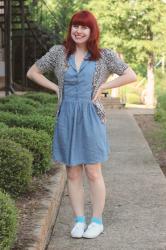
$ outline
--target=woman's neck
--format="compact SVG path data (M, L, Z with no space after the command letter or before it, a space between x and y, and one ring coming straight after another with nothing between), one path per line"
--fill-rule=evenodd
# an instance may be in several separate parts
M78 45L76 45L76 53L80 53L85 54L88 50L85 44L81 44L83 45L80 44Z

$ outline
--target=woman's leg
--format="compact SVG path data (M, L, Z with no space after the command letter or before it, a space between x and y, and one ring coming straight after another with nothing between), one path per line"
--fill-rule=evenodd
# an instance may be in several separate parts
M84 216L84 195L83 180L83 176L82 178L83 172L83 165L76 165L78 166L74 166L70 167L66 166L67 174L67 184L69 196L71 204L73 211L74 216Z
M89 182L91 198L93 206L93 217L102 217L102 215L105 203L105 198L106 192L104 180L102 174L101 168L101 164L99 163L95 164L86 164L85 167L85 172Z

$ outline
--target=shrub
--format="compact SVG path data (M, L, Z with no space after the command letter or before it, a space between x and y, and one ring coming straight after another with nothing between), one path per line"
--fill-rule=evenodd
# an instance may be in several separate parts
M157 103L154 115L154 119L158 121L166 123L166 94L164 91L164 93L157 97Z
M32 165L33 157L31 153L26 149L21 147L21 145L12 141L8 139L0 139L0 188L14 195L17 195L22 193L27 190L28 186L31 181L32 169Z
M32 99L41 103L42 104L53 103L55 104L58 100L57 96L55 95L57 94L51 94L43 92L29 92L25 94L24 97Z
M10 101L8 100L15 99L16 96L14 94L12 95L9 96L9 95L5 97L1 98L0 99L0 103L5 103Z
M53 135L54 127L54 122L55 118L48 116L44 116L39 114L25 115L17 115L9 112L5 112L1 111L0 114L0 122L4 122L6 124L10 127L15 127L13 126L19 127L23 127L30 128L38 130L45 130L48 134Z
M0 191L0 249L5 250L10 250L16 238L17 229L18 225L18 211L13 200L11 199L9 195Z
M50 116L55 117L56 113L56 105L51 103L50 104L44 105L43 104L40 108L36 109L36 111L35 112L41 115L41 114L45 116L46 114L46 116Z
M154 119L157 121L163 122L166 121L166 110L164 110L161 108L157 108L156 110L155 108Z
M16 142L21 144L23 147L28 149L33 155L33 167L32 172L33 170L33 175L37 175L46 172L46 170L50 169L51 165L51 137L44 131L38 131L38 132L32 129L24 128L8 128L10 129L3 130L3 134L0 135L1 138L8 138Z
M132 93L128 93L127 96L127 103L136 104L141 104L140 96L138 94Z
M33 113L35 110L36 109L32 106L28 104L25 104L21 102L8 102L4 104L0 104L0 110L4 111L8 111L16 114L18 113L23 114Z
M165 82L166 76L166 72L164 73L163 73L161 68L156 68L155 71L155 95L158 96L163 94L164 91L166 94L166 86Z
M0 101L1 104L5 104L10 103L14 104L17 103L21 105L30 105L34 107L34 108L38 108L41 105L40 102L32 100L32 99L24 97L24 94L23 96L19 96L14 94L13 95L5 97L6 98L1 98Z
M166 111L166 93L161 94L163 95L158 96L157 101L157 108L160 108Z
M0 123L0 129L7 128L9 127L5 124L6 123L1 122Z

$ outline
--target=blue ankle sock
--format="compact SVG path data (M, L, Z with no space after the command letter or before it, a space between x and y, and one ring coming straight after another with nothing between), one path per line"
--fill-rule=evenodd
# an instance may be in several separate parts
M91 222L94 222L98 224L102 224L102 217L92 217L91 220Z
M75 216L74 218L75 222L85 222L85 216Z

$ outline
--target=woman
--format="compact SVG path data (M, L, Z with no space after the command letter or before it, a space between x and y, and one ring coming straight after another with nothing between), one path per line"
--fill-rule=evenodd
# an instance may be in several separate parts
M83 10L76 13L72 17L69 25L67 37L63 45L55 45L42 57L35 62L27 73L27 77L39 84L56 92L58 96L58 105L56 117L56 124L54 132L52 157L53 155L53 160L66 164L68 190L75 221L75 225L71 231L71 236L78 238L82 237L89 238L97 237L104 229L102 217L105 201L105 186L101 170L101 162L108 160L110 151L107 137L106 136L106 121L104 108L99 98L103 90L120 86L132 82L136 80L136 75L130 67L116 56L115 52L109 49L99 49L99 30L96 19L91 12ZM87 228L84 212L84 194L82 174L83 172L83 167L88 178L93 207L93 214L89 225ZM47 79L42 74L48 71L54 71L58 80L58 86ZM108 76L112 73L117 73L119 77L105 84Z

